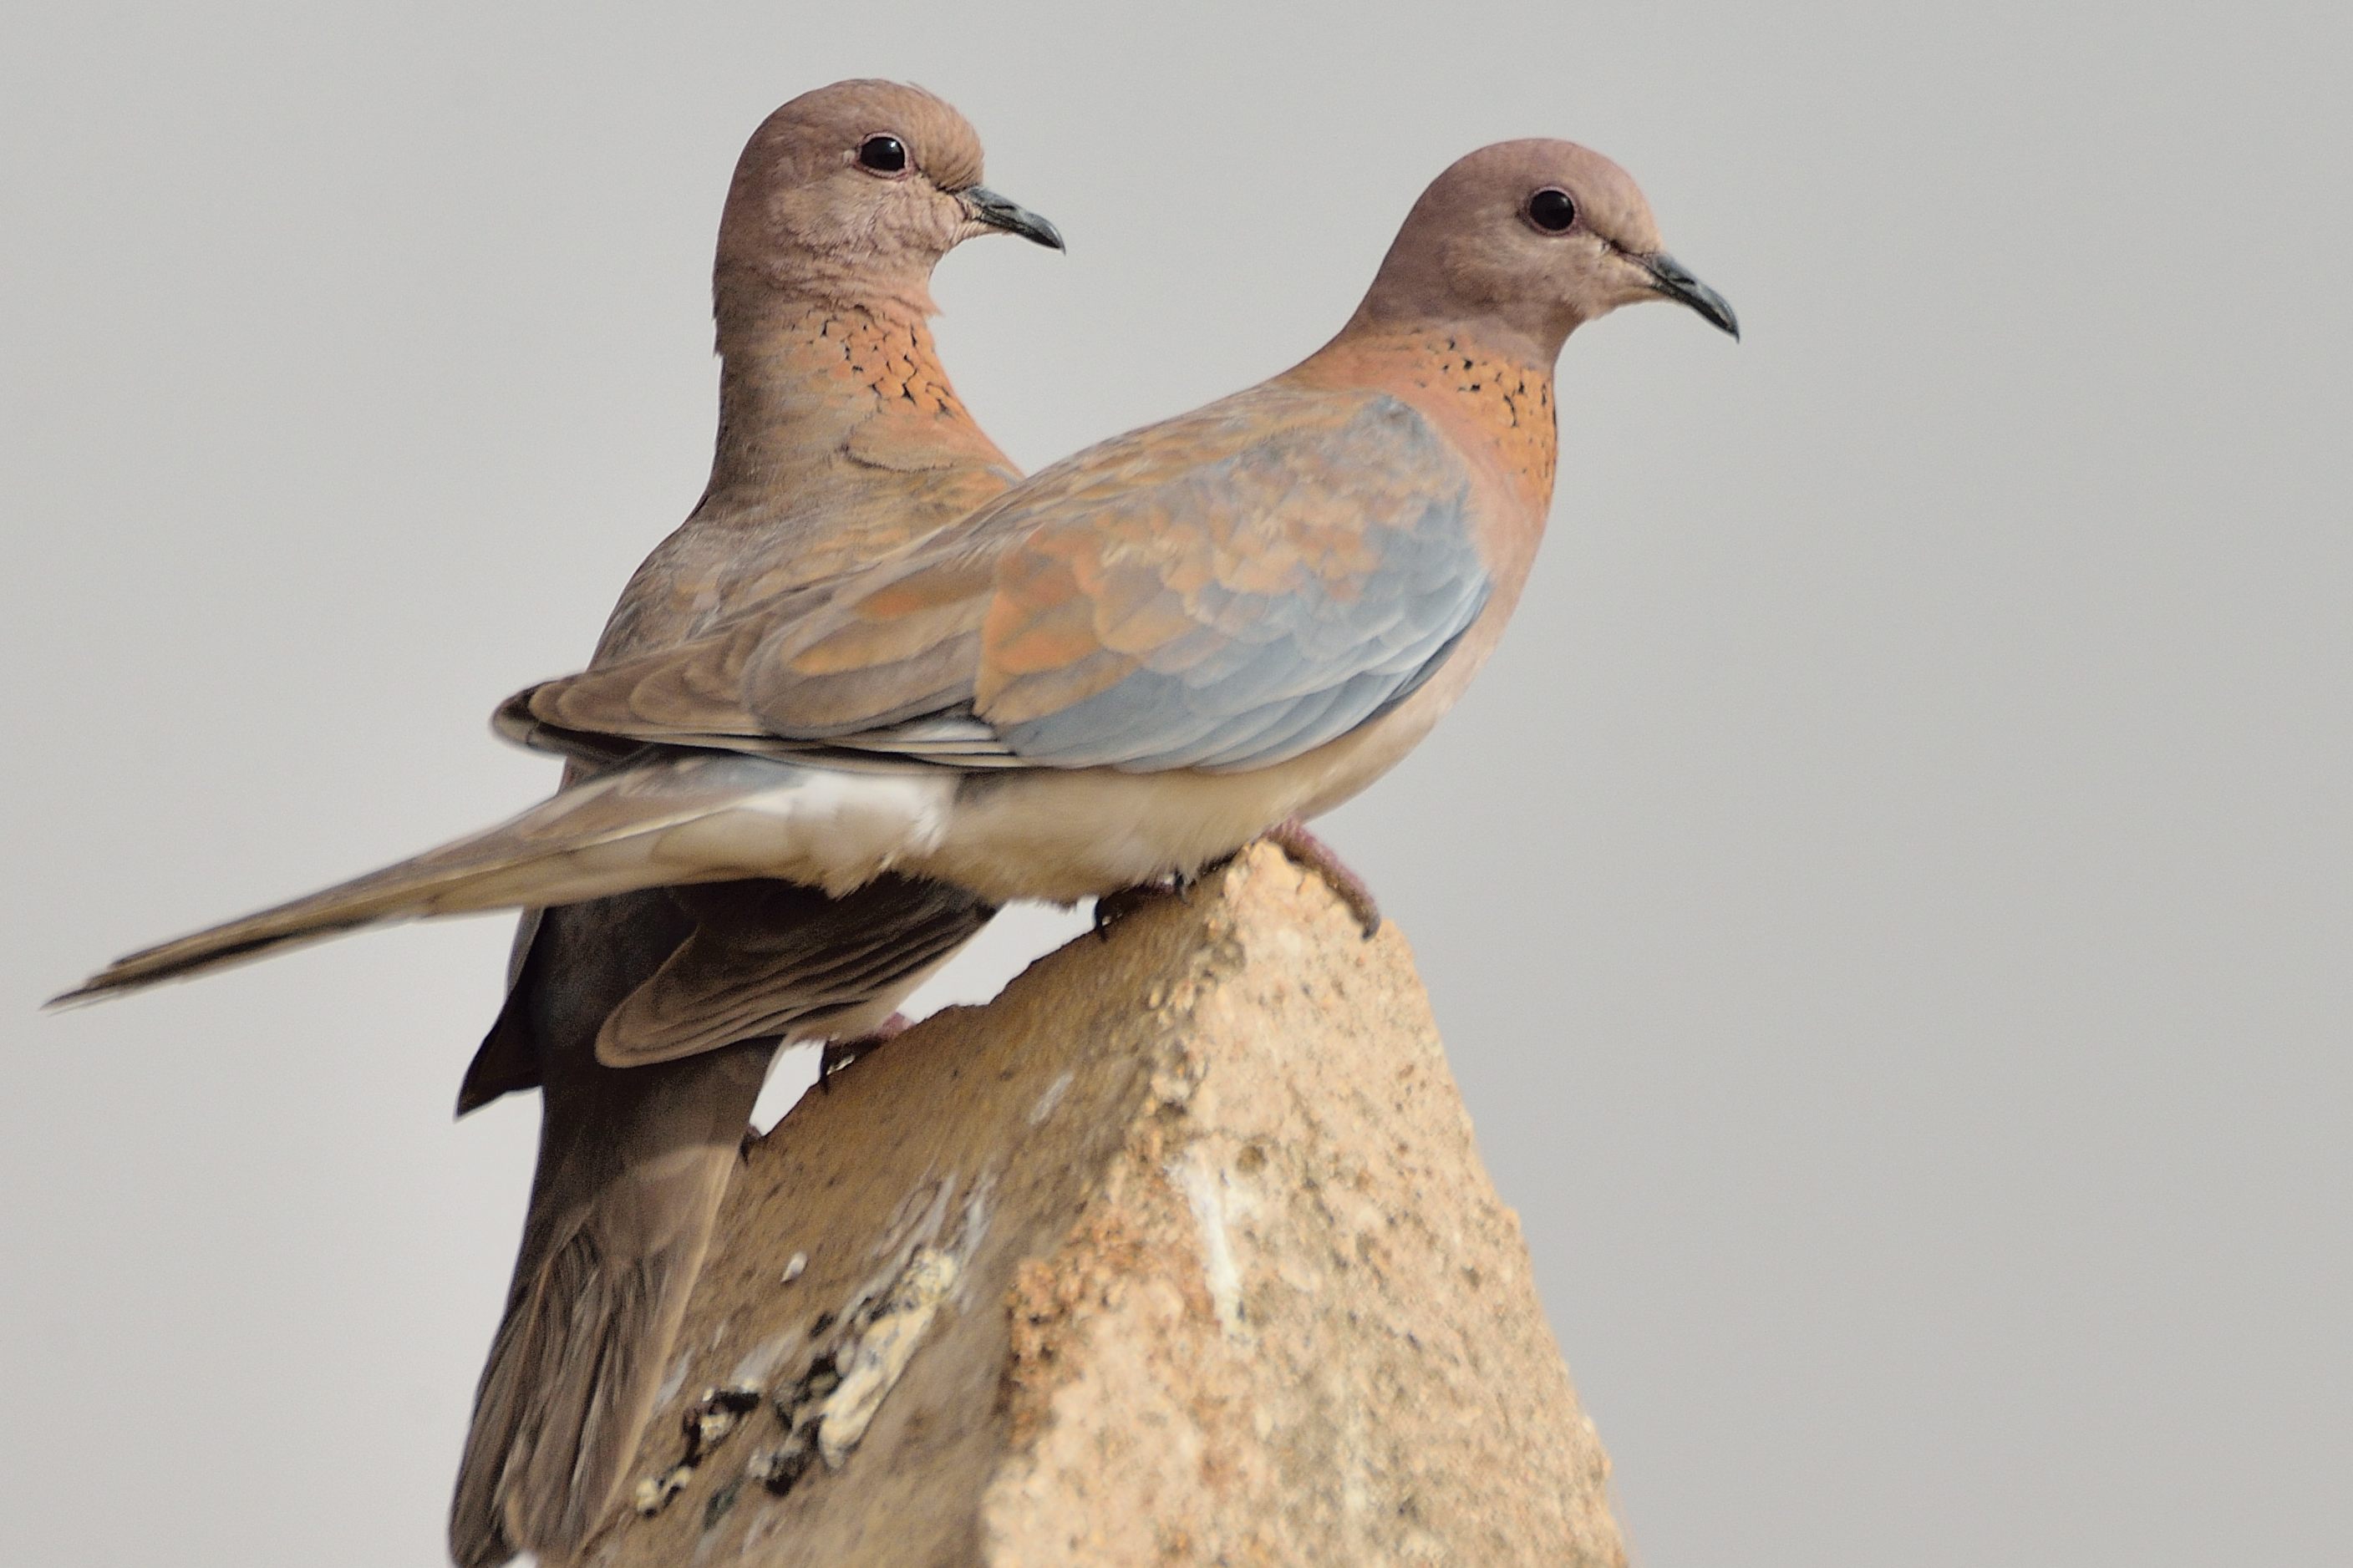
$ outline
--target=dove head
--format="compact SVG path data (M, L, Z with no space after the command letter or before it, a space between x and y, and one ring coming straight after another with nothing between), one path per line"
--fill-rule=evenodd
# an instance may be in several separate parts
M974 129L951 105L922 89L880 80L848 80L806 93L777 109L754 132L739 159L722 218L716 269L721 290L744 287L870 306L899 304L924 315L933 311L928 281L936 263L964 239L988 233L1012 233L1060 250L1063 241L1051 224L981 185L982 149Z
M1534 139L1493 144L1459 160L1427 188L1409 214L1351 326L1361 330L1435 324L1487 337L1530 363L1549 365L1570 331L1622 305L1663 298L1684 305L1736 339L1739 329L1730 305L1667 255L1647 202L1630 177L1609 159L1570 142Z

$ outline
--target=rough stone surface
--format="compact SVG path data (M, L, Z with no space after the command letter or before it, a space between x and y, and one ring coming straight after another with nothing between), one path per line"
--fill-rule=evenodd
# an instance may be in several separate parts
M944 1012L842 1072L749 1150L689 1315L670 1386L639 1454L639 1497L588 1544L583 1561L601 1564L1046 1568L1050 1565L1622 1564L1625 1556L1609 1508L1608 1466L1536 1303L1520 1229L1485 1177L1407 946L1392 927L1370 943L1323 886L1261 847L1180 900L1166 898L1040 961L987 1007Z

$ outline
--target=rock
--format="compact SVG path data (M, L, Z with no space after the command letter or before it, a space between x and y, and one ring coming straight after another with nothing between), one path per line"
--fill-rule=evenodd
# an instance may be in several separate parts
M1037 963L989 1006L945 1011L839 1073L749 1151L685 1321L676 1363L638 1460L643 1486L583 1552L596 1565L1047 1568L1050 1565L1622 1564L1608 1499L1608 1466L1540 1311L1517 1222L1491 1190L1404 940L1391 927L1369 943L1322 884L1261 847L1190 893L1161 900Z

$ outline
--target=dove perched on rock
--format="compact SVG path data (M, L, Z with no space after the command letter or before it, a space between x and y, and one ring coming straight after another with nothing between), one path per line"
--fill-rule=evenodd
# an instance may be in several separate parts
M1624 170L1569 142L1530 140L1487 146L1451 165L1415 204L1364 300L1330 343L1269 382L1057 462L920 542L771 609L749 610L684 644L530 689L504 705L501 726L562 745L645 750L508 823L311 897L122 959L72 995L121 990L375 922L760 876L849 897L892 874L946 882L985 900L1078 900L1194 872L1278 825L1332 808L1372 783L1426 736L1493 651L1523 589L1549 509L1556 442L1551 368L1569 334L1624 304L1669 300L1736 336L1731 307L1665 251L1648 204Z
M617 646L588 672L522 692L500 711L503 731L609 764L509 823L274 910L122 959L70 995L104 995L372 923L501 907L565 905L666 888L685 910L763 878L852 969L868 961L861 918L828 931L828 912L944 886L985 906L1018 898L1073 901L1190 874L1271 829L1327 811L1377 779L1429 733L1493 649L1522 591L1549 511L1556 442L1551 369L1568 335L1621 305L1665 299L1737 335L1731 307L1666 253L1646 201L1622 169L1574 143L1525 140L1484 148L1450 167L1417 201L1365 298L1335 339L1298 365L1247 391L1083 450L872 560L736 598L692 634L642 652ZM520 1425L481 1505L459 1495L460 1561L491 1562L510 1544L577 1540L584 1500L610 1495L615 1434L642 1423L646 1368L608 1387L563 1357L533 1363L512 1399L586 1420L587 1436L550 1447ZM650 1032L637 1061L679 1058L670 1070L757 1077L691 1029ZM616 997L584 991L558 1027L605 1027ZM572 1295L599 1265L557 1247L549 1266ZM610 1164L603 1147L543 1152L543 1185L565 1164ZM470 1485L501 1461L496 1443L469 1463ZM681 1179L715 1188L723 1171L705 1159ZM741 1114L706 1129L705 1152L741 1129ZM541 1376L565 1387L557 1400L525 1384Z
M991 906L963 889L887 875L844 899L771 880L639 890L525 914L505 1006L465 1079L460 1113L513 1089L543 1089L539 1167L508 1304L480 1384L449 1522L452 1556L467 1568L501 1563L520 1550L568 1553L607 1509L634 1452L760 1087L779 1042L865 1032L987 921ZM1018 473L969 416L937 361L927 325L933 266L965 237L1007 231L1060 249L1052 226L981 185L982 147L966 121L931 93L885 81L846 81L803 95L770 115L744 147L723 209L713 279L722 412L711 482L690 519L638 568L611 616L591 668L646 656L891 554L1002 492ZM579 746L566 784L575 788L615 753Z

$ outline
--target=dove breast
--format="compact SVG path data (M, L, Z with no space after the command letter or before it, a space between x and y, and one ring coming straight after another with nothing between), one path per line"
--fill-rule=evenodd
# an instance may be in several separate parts
M1453 659L1411 698L1375 721L1306 754L1270 767L1226 773L1183 770L1136 773L1108 768L1013 771L966 775L944 831L926 851L902 858L897 868L956 883L998 903L1027 898L1068 902L1144 883L1173 872L1189 873L1237 850L1274 823L1331 810L1376 781L1426 736L1482 660L1492 638L1476 627Z

